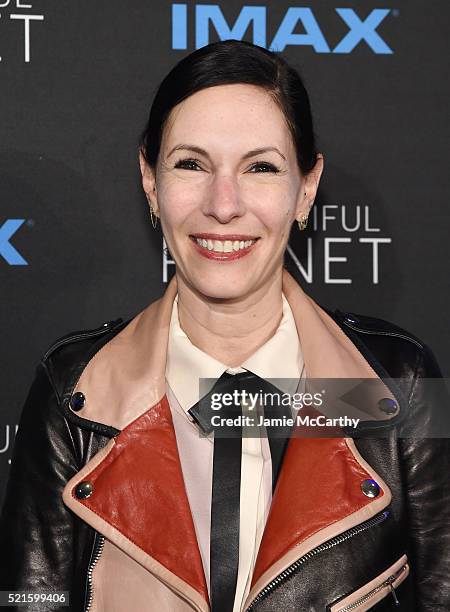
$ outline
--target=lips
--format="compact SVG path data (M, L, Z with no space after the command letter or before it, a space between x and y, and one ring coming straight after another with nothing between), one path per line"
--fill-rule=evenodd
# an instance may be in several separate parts
M203 233L191 235L190 238L195 248L200 254L209 259L213 259L221 261L227 261L236 259L247 255L252 249L259 238L254 236L239 234L232 234L224 235Z

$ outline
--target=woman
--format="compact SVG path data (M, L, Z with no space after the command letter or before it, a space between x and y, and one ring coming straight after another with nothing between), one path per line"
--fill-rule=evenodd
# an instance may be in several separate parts
M140 148L140 167L154 227L159 220L177 270L163 296L127 322L119 320L57 340L42 358L21 417L1 525L2 590L69 591L71 611L294 611L393 610L400 603L403 610L450 610L448 563L450 546L449 525L448 438L429 439L432 412L449 404L443 385L425 391L426 379L442 377L431 351L410 333L382 319L331 312L312 301L282 265L292 224L305 228L323 169L323 156L316 151L308 96L298 74L278 55L247 43L232 40L209 45L187 56L166 76L156 95ZM367 378L376 383L375 391L352 406L364 430L355 438L345 434L279 437L267 425L267 436L244 436L242 423L223 436L211 431L199 398L276 382L275 389L299 390L308 379L360 380ZM417 422L421 428L420 437L399 436ZM247 404L237 401L234 407L245 412Z

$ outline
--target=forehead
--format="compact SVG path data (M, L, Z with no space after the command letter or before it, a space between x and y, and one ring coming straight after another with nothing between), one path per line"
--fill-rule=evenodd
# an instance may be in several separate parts
M206 147L211 146L246 148L274 145L281 147L288 153L293 144L284 114L268 92L257 86L246 84L228 84L207 88L195 93L173 108L167 120L163 134L162 149L167 148L179 143L201 144Z

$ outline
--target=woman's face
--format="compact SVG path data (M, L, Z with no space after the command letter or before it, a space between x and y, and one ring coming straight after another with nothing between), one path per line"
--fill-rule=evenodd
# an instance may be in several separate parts
M176 265L178 279L208 298L240 299L271 284L276 274L282 271L283 257L292 223L302 212L307 214L314 200L324 161L319 159L313 172L303 178L298 167L294 145L283 114L267 92L259 87L242 83L210 87L194 94L172 109L164 130L155 174L140 155L143 185L152 206L160 218L165 239Z

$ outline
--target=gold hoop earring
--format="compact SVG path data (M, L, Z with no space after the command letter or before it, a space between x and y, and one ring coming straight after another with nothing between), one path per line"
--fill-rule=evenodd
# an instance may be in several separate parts
M298 220L298 225L300 230L305 230L307 226L308 219L308 215L302 214L299 221Z

